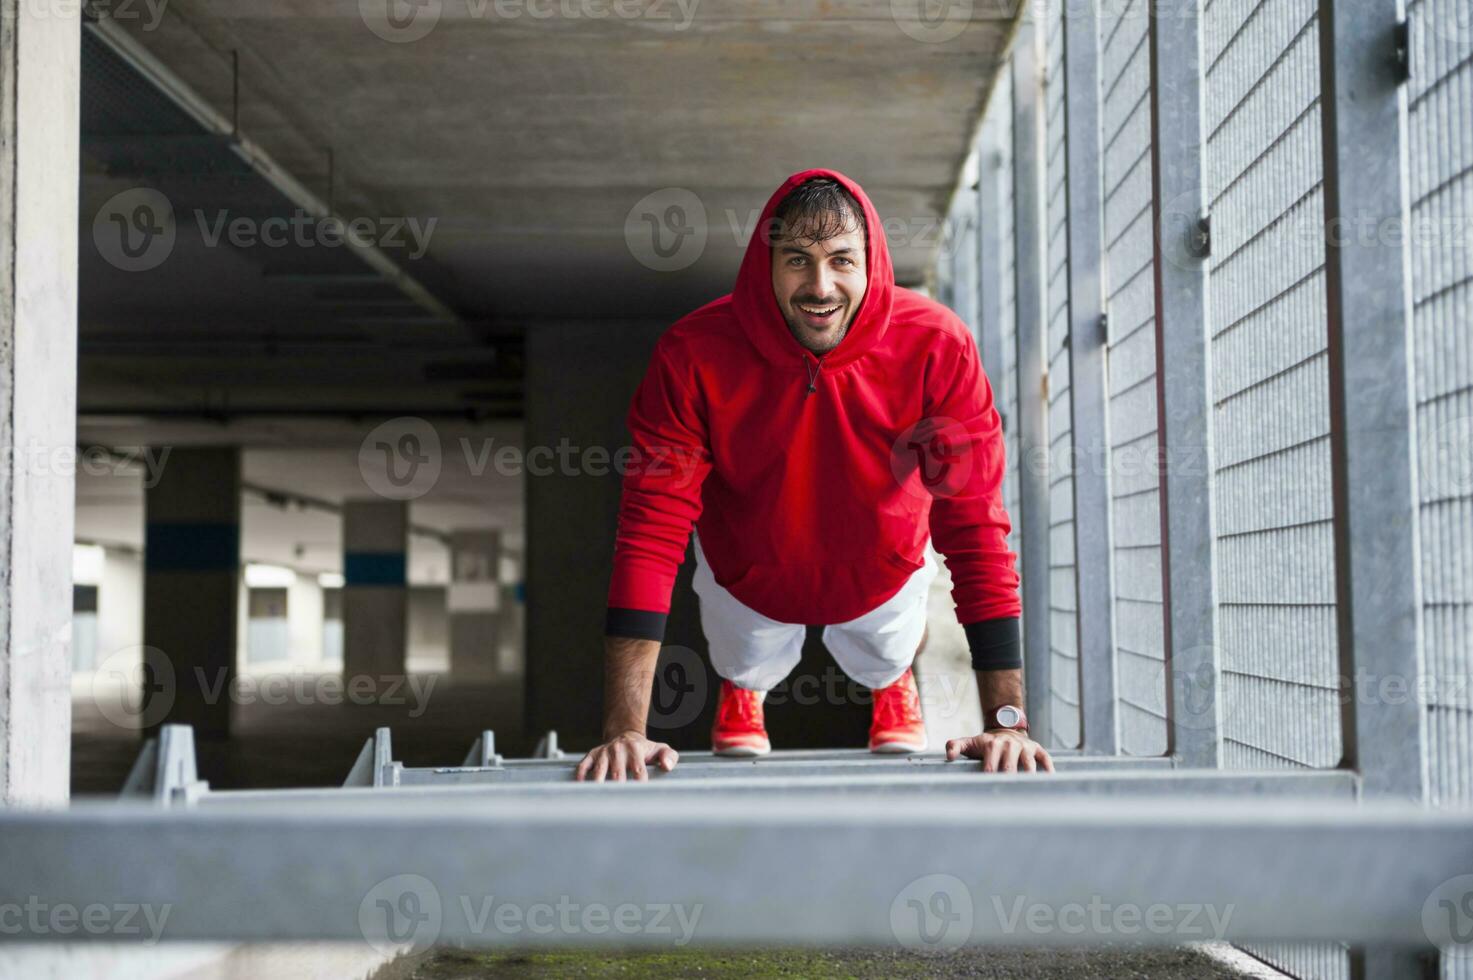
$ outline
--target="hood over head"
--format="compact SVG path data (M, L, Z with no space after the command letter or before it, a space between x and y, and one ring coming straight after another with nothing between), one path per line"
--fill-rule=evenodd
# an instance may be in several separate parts
M766 358L775 363L799 367L810 352L793 336L779 307L772 286L771 245L767 233L778 205L794 188L811 179L825 177L839 182L859 203L866 232L866 293L843 340L832 350L822 356L825 367L838 366L858 358L878 342L888 329L895 286L893 268L881 220L868 197L856 182L835 170L813 169L797 172L787 178L768 200L750 238L733 291L733 310L749 339Z

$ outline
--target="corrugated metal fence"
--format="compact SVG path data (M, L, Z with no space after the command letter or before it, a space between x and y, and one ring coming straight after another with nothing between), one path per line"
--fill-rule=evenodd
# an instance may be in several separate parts
M1212 694L1220 706L1221 763L1225 768L1336 767L1347 757L1342 708L1350 697L1392 697L1372 679L1347 677L1339 632L1331 340L1327 264L1325 139L1319 0L1200 0L1188 8L1200 24L1202 192L1210 213L1210 256L1205 263L1211 447L1162 447L1160 437L1158 339L1156 228L1170 218L1172 202L1153 202L1153 143L1155 98L1149 0L1118 0L1093 7L1095 49L1066 52L1064 23L1078 6L1036 5L1017 43L1032 46L1042 132L1036 168L1015 168L1014 115L1023 104L1008 71L994 84L973 163L994 164L999 194L968 178L952 221L943 296L977 328L980 296L995 304L998 338L981 337L998 362L987 366L1005 422L1009 464L1004 497L1014 521L1013 548L1022 553L1021 491L1020 390L1043 383L1048 475L1048 687L1053 745L1090 747L1089 723L1081 711L1078 597L1096 578L1075 563L1075 480L1071 417L1069 261L1069 164L1066 140L1065 58L1097 60L1100 160L1074 179L1098 172L1101 207L1101 285L1106 316L1109 498L1117 734L1124 753L1153 755L1168 752L1170 698L1162 537L1162 466L1209 465L1216 547L1208 565L1175 573L1216 576L1217 672ZM1473 272L1473 0L1410 0L1406 143L1409 220L1404 227L1368 229L1410 262L1410 325L1421 558L1423 668L1414 692L1426 714L1427 797L1433 804L1473 799ZM1019 322L1016 181L1036 172L1044 213L1039 323ZM1342 947L1259 948L1256 953L1299 977L1347 977L1351 960ZM1020 373L1021 331L1042 330L1047 379ZM979 233L1001 253L972 275ZM1444 977L1473 977L1468 958L1443 962ZM1395 153L1390 138L1364 146L1367 153Z

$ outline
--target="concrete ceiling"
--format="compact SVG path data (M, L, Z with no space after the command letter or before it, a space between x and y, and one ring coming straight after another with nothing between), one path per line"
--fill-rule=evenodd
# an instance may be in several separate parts
M418 0L173 0L118 6L114 22L288 172L343 214L418 222L426 247L385 250L460 318L458 323L425 322L391 287L342 279L275 276L290 250L209 245L191 211L259 217L281 207L235 174L163 174L121 166L118 133L93 146L82 179L82 411L230 412L255 407L280 412L455 410L469 406L496 418L517 415L521 335L541 321L592 318L669 320L728 290L751 223L771 189L793 170L819 165L839 168L862 182L886 217L902 282L920 282L939 242L939 224L1012 29L1010 5L955 3L929 13L970 12L970 21L926 20L913 0L752 0ZM144 272L119 270L92 245L93 220L117 192L137 186L166 186L177 200L179 240L167 262ZM649 220L664 221L673 202L694 231L672 261L652 260ZM352 318L355 304L374 307L372 324ZM401 32L384 17L387 1L404 18Z

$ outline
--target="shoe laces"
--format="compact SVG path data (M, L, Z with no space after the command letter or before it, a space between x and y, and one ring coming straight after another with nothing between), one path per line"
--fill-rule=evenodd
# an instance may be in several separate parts
M717 723L725 727L739 727L745 729L761 729L763 725L763 706L760 693L736 687L728 681L723 681L723 696L721 700L721 716Z
M923 722L918 695L911 670L907 671L892 684L875 692L874 724L876 729L901 728L910 727Z

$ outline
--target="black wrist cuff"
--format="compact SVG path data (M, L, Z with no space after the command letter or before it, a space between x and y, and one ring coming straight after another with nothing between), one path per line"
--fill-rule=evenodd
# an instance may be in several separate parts
M1019 618L1007 616L964 625L974 671L986 671L1020 669L1022 664Z
M668 613L613 607L607 608L605 632L605 636L650 640L663 642L668 617Z

